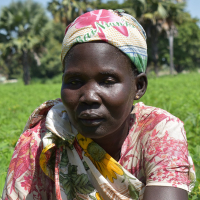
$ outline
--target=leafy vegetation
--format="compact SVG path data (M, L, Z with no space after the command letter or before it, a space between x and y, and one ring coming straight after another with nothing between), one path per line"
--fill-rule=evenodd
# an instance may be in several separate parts
M101 0L49 0L47 9L52 15L52 19L48 18L44 8L39 4L31 0L12 2L9 6L2 9L0 16L0 73L10 78L17 78L23 75L24 83L29 84L31 78L51 78L57 75L61 72L60 55L61 44L63 39L66 26L81 14L94 9L123 9L128 13L134 16L142 25L147 33L148 51L149 58L148 61L148 66L152 66L157 74L163 63L170 67L171 74L175 68L178 73L184 70L192 70L199 68L200 62L200 28L198 25L198 19L193 19L189 14L184 11L186 0L124 0L121 5L118 0L108 0L106 4Z
M192 73L190 74L181 74L174 77L169 76L157 78L150 78L147 92L141 100L147 105L163 108L179 118L184 122L188 140L189 150L193 158L195 165L197 177L197 182L195 188L190 196L190 200L195 200L200 199L200 103L200 92L199 88L200 82L200 74L196 73ZM0 195L2 192L5 181L6 172L16 143L30 114L31 114L33 110L43 102L50 99L55 99L60 97L61 76L55 80L60 80L60 83L54 84L47 80L45 84L37 83L27 86L23 85L22 81L14 85L0 85L0 92L1 96L0 101L0 155Z
M31 59L35 60L37 65L40 65L40 60L38 54L44 51L43 44L46 39L48 35L48 30L47 32L46 27L48 19L43 8L37 3L28 0L24 2L19 1L11 3L9 7L4 7L1 13L0 29L5 31L6 35L0 35L1 36L0 40L4 40L0 45L2 57L6 64L8 66L12 65L13 56L15 56L15 60L17 58L18 63L22 64L23 74L23 79L25 84L29 84L30 80L30 67Z

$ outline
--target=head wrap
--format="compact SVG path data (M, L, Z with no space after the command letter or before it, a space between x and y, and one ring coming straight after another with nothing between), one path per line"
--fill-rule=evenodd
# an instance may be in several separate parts
M100 10L95 10L84 14L75 19L66 29L65 35L62 46L61 59L63 64L65 57L67 53L74 44L95 41L104 41L118 48L123 52L129 57L136 67L139 73L145 72L147 64L147 54L146 35L144 30L140 24L138 23L136 19L120 10L115 11L111 10L106 10L102 9Z

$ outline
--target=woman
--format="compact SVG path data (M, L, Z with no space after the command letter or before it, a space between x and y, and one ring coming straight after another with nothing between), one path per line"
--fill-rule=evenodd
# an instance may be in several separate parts
M155 200L159 199L170 200L174 199L179 200L188 199L187 193L192 189L195 178L194 172L191 167L192 161L188 154L186 137L182 122L177 118L162 109L146 106L142 102L133 106L134 100L138 100L144 95L147 85L147 78L145 74L147 59L146 37L143 29L134 18L120 11L104 10L97 10L82 15L67 27L62 49L63 76L62 80L61 99L46 102L33 112L28 121L15 149L9 168L2 199L106 199L134 199Z

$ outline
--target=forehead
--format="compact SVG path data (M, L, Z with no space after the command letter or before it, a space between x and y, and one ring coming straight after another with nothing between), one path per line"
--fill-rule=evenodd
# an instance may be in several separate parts
M98 67L100 67L105 70L113 67L117 70L130 72L132 64L130 59L122 52L117 48L105 42L97 42L94 42L77 44L71 48L71 49L66 56L65 59L64 65L65 71L73 66L74 68L79 67L83 69L87 66L93 67L90 69L93 70Z

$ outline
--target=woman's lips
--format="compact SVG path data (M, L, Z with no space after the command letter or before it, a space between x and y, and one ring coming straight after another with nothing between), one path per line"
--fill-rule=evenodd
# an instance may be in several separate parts
M79 119L83 125L88 126L95 126L99 125L103 120L104 122L104 118L100 115L92 113L81 113L78 118L79 118Z
M83 124L86 126L96 126L100 124L103 120L104 119L80 119L80 120L82 123Z

